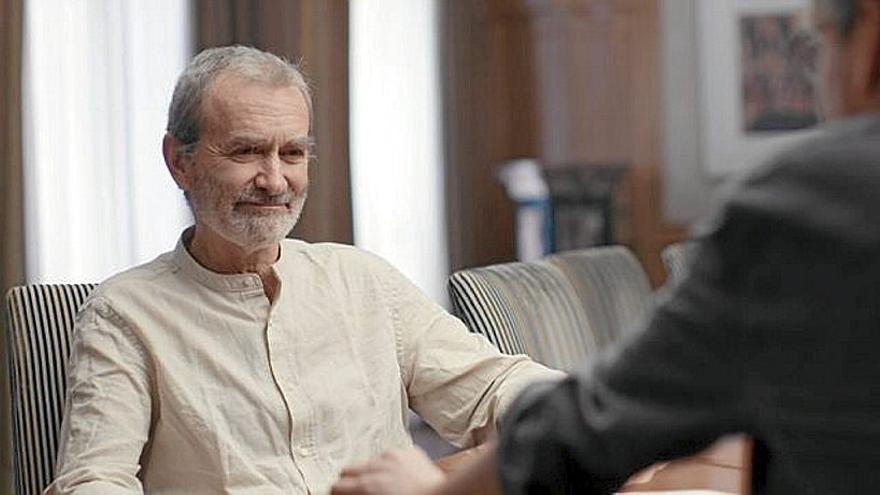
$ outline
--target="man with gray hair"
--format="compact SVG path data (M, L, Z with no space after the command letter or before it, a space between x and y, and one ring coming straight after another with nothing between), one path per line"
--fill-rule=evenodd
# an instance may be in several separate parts
M816 23L821 39L820 64L824 110L833 121L824 126L818 136L778 156L745 180L711 225L684 280L663 298L643 332L560 383L534 386L515 402L503 423L496 450L491 449L448 482L416 452L390 452L369 463L348 468L332 492L336 495L393 493L419 495L610 493L639 469L657 461L694 454L725 433L746 432L755 440L751 471L751 494L880 494L880 395L873 392L880 381L880 64L880 0L817 0Z
M308 87L295 67L272 55L252 48L237 46L203 50L181 74L172 99L163 150L167 167L189 202L196 224L183 232L175 250L109 279L94 291L77 317L56 476L46 493L69 494L161 493L178 494L252 493L257 494L326 493L344 465L365 460L387 448L411 446L405 419L410 406L451 442L465 447L484 441L514 396L531 380L555 378L559 375L521 356L505 356L429 300L389 264L365 251L337 244L311 244L285 238L297 221L306 199L310 153L311 106Z

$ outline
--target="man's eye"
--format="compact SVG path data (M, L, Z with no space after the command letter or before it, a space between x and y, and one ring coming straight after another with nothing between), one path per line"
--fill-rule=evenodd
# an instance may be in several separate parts
M260 150L255 146L244 146L238 148L234 150L234 155L255 155L260 153Z
M296 159L301 158L305 156L305 150L301 148L290 148L282 151L282 156L288 158L292 158Z

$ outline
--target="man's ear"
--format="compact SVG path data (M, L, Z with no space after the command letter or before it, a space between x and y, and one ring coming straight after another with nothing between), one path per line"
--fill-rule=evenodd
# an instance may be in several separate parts
M166 133L163 139L162 149L165 163L170 173L180 189L188 191L190 187L189 178L186 169L189 161L191 161L191 156L178 152L181 146L178 140L170 134Z
M861 96L868 98L876 98L880 92L880 1L872 0L860 0L857 4L858 11L856 24L850 36L853 44L852 61L852 81L855 91L859 92Z
M869 83L869 88L877 94L880 90L880 2L876 1L868 1L864 7L866 9L865 16L869 21L872 28L872 40L873 50L870 64L868 69Z

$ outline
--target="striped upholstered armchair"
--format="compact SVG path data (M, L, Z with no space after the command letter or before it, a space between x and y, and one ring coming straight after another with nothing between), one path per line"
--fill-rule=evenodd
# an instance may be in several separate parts
M583 306L578 300L574 287L559 268L545 261L506 263L458 271L450 277L448 286L454 311L472 331L484 335L503 352L510 354L526 354L539 362L556 369L571 369L587 355L597 350L598 345Z
M671 286L681 281L687 273L689 268L689 264L693 259L696 254L697 241L692 240L690 241L684 241L667 245L661 252L661 259L666 270L667 274L666 285Z
M544 258L559 268L571 282L590 322L600 346L604 347L616 341L626 334L637 329L639 323L651 309L653 302L653 295L649 280L640 262L626 246L614 245L575 250L557 253Z
M39 494L53 477L55 460L66 391L66 370L75 315L95 284L72 284L68 285L35 285L12 288L6 296L7 361L10 384L12 415L12 454L15 488L17 495Z
M614 342L641 319L651 308L653 296L646 274L638 261L626 247L610 246L557 253L538 261L507 263L463 270L454 273L449 280L449 290L454 311L472 331L484 335L504 353L523 353L548 366L565 370L570 369L595 352Z

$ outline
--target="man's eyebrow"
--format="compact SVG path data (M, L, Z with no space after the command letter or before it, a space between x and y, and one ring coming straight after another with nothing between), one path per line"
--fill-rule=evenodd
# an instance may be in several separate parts
M241 135L233 135L226 140L224 144L229 147L243 146L249 146L264 145L271 141L271 140L261 137L243 134ZM286 141L282 146L296 146L305 148L309 148L314 145L314 141L312 137L308 136L302 136Z
M305 148L310 148L314 145L314 141L312 137L308 136L304 136L296 138L290 140L285 143L285 146L295 146Z
M252 148L264 149L271 146L271 140L256 136L250 135L242 134L230 136L225 142L217 146L219 152L226 153L230 153L241 148ZM289 140L281 145L281 148L294 148L303 150L307 155L313 155L315 146L314 139L310 136L303 136Z
M234 135L229 138L224 144L231 147L239 146L244 145L259 145L264 143L266 141L263 139L255 136L245 135Z

